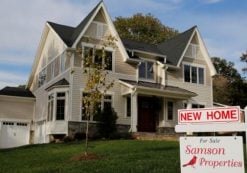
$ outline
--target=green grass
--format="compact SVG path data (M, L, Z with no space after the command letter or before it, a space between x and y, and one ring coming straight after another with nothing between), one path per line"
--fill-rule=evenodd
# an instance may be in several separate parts
M81 172L94 173L168 173L180 173L179 164L179 146L178 142L156 141L117 140L114 141L94 141L89 143L89 152L95 153L102 158L98 160L80 161L71 161L71 157L84 152L84 143L74 142L75 143L53 144L35 145L13 149L4 150L0 150L0 172L7 173L27 173L31 172L38 173L48 172L53 173L57 172L62 173L77 173Z

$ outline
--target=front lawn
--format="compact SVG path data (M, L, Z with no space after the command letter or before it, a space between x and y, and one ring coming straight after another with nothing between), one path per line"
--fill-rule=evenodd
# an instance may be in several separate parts
M75 143L53 144L35 145L13 149L4 150L0 150L0 172L7 173L23 172L24 173L32 172L37 173L49 172L53 173L57 172L62 173L70 173L72 172L77 173L81 172L94 173L139 173L180 173L179 164L179 146L178 142L156 141L117 140L116 140L114 141L96 141L88 143L90 147L89 152L97 154L101 159L95 160L91 160L75 161L71 158L83 152L84 150L84 143L74 142Z

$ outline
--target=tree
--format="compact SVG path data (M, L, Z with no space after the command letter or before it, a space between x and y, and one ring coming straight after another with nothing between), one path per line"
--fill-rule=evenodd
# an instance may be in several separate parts
M85 150L85 154L87 157L88 151L88 142L89 126L89 122L91 117L96 114L100 107L100 103L102 98L108 90L112 87L113 87L114 81L110 81L107 77L109 73L106 69L110 65L107 61L105 49L106 46L115 47L115 43L116 39L114 37L110 36L109 36L103 44L103 46L101 50L97 52L98 54L96 55L95 51L85 54L84 52L84 57L83 61L84 67L84 74L86 74L86 79L87 77L86 84L84 90L85 95L84 95L82 100L84 112L87 118L86 119L86 131ZM82 50L78 48L78 52L82 55ZM93 59L96 59L97 57L97 62L94 62Z
M212 60L218 74L214 77L213 82L214 101L229 105L240 105L241 107L245 107L247 103L246 99L247 95L245 91L246 87L246 84L239 73L235 68L233 62L229 62L224 59L217 57L213 57Z
M242 56L240 58L241 61L246 63L246 67L245 67L241 70L245 73L247 73L247 50L246 53L242 53Z
M161 21L150 14L143 15L142 13L138 13L136 14L135 14L131 17L125 17L127 18L121 17L116 17L114 24L120 36L120 37L134 40L153 44L156 44L173 37L178 34L178 31L162 24Z

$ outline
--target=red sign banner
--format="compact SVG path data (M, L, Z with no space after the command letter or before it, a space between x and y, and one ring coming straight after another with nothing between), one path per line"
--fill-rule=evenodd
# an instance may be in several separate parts
M240 117L240 107L238 106L235 106L231 107L220 107L212 108L192 109L182 109L178 110L178 124L185 124L204 123L215 123L234 122L240 122L241 118Z

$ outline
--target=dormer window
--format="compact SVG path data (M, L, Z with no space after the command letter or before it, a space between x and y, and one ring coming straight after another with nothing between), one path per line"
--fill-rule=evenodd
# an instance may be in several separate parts
M154 71L153 67L154 63L149 61L144 61L146 62L141 62L141 64L139 66L139 78L142 79L153 80L154 78Z

